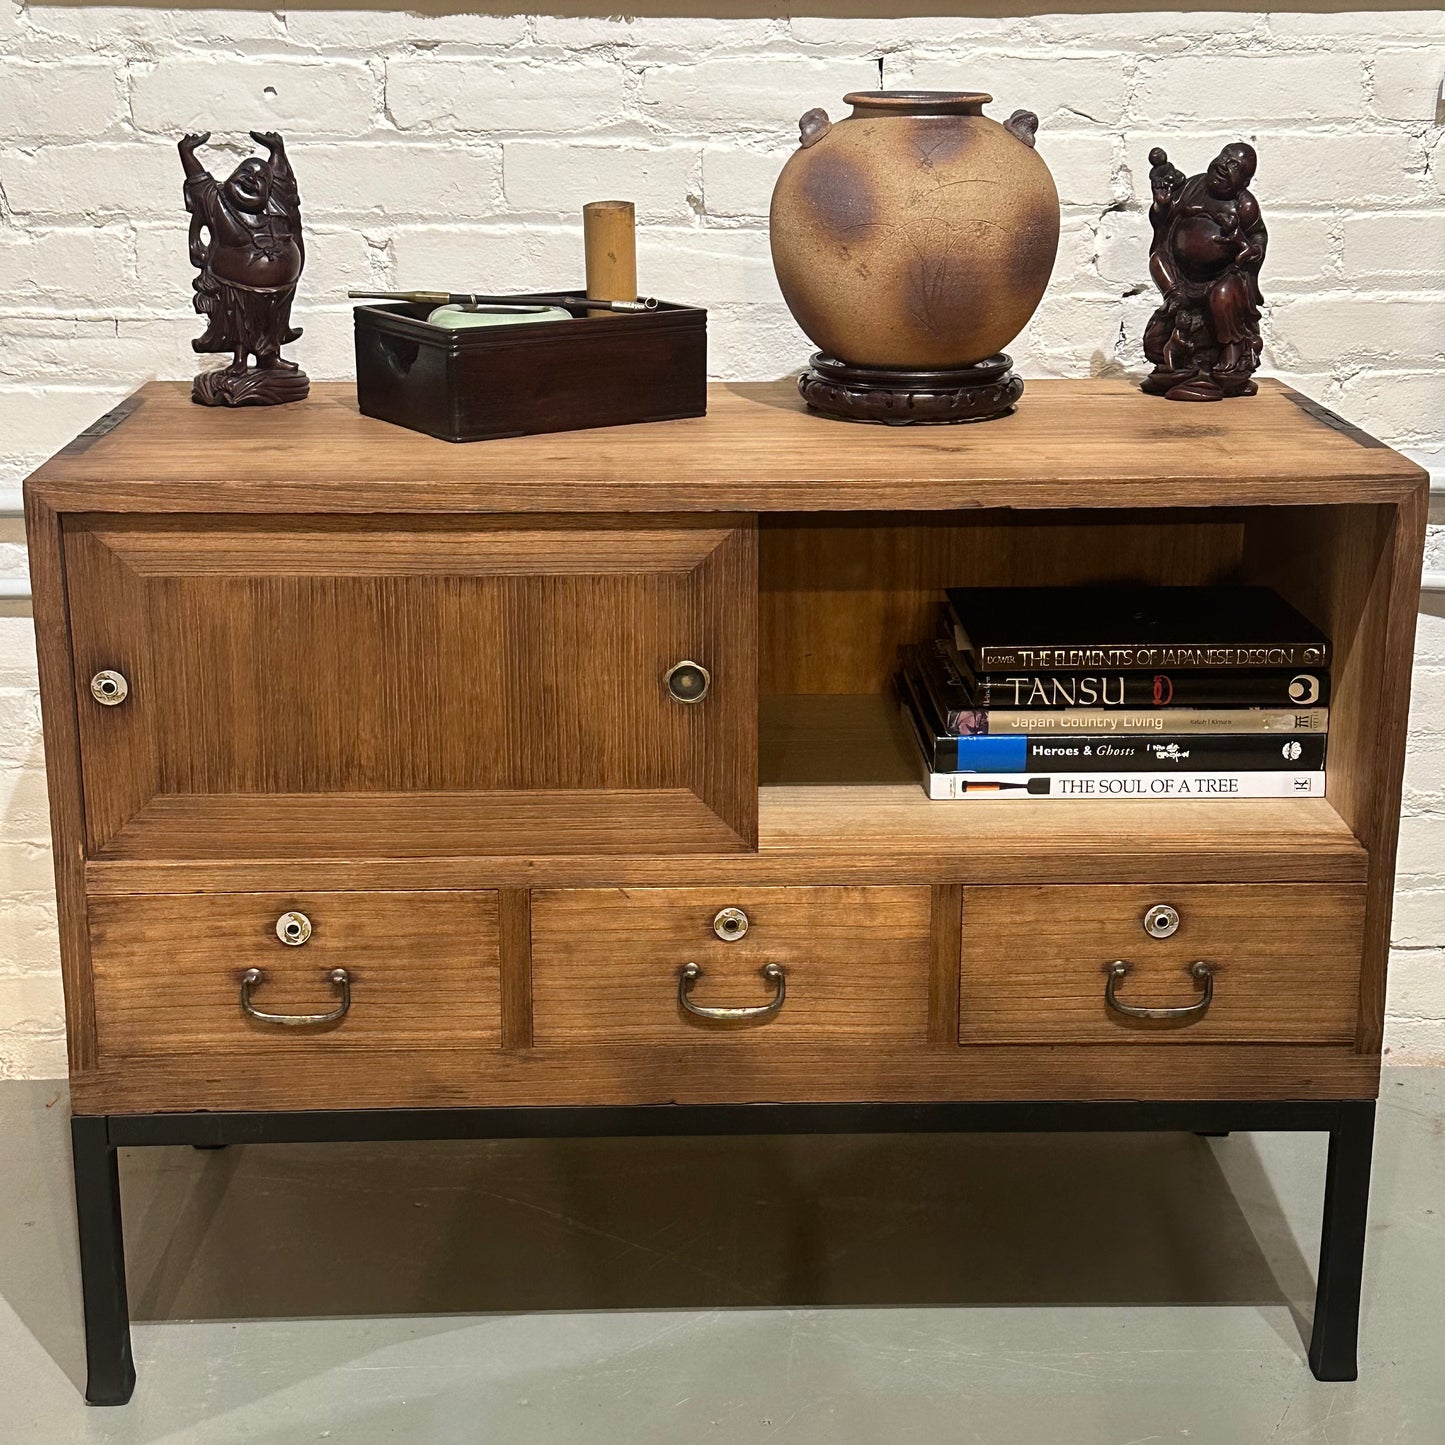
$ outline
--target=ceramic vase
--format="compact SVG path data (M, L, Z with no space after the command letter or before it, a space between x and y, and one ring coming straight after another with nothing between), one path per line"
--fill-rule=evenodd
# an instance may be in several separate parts
M1042 299L1057 252L1060 220L1057 193L1048 167L1033 145L1037 118L1022 110L1002 124L982 114L991 97L980 93L877 91L846 95L852 113L834 124L822 110L809 111L800 122L800 147L785 164L772 195L770 226L773 261L783 295L799 326L821 350L819 360L860 384L936 394L976 384L998 385L1011 374L1003 349L1021 332ZM976 417L919 415L880 419L952 420Z

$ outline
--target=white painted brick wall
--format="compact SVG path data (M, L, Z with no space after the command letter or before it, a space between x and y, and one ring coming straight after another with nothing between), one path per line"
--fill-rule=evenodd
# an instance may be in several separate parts
M348 286L543 286L576 282L583 269L577 211L585 200L630 196L641 212L640 279L647 290L709 304L712 371L723 379L784 375L807 351L772 281L765 226L770 190L803 110L876 84L880 57L890 84L985 87L997 97L995 114L1033 108L1065 211L1055 285L1014 353L1026 375L1078 375L1135 368L1153 299L1146 268L1147 149L1157 143L1192 171L1230 139L1250 138L1261 152L1258 190L1273 237L1265 278L1269 366L1394 444L1445 448L1445 147L1437 92L1445 64L1445 12L1067 14L1006 17L680 19L404 13L400 10L139 8L0 1L0 488L8 487L143 378L190 374L194 333L175 140L190 127L215 131L223 167L251 128L283 130L298 170L309 227L309 262L297 315L307 331L295 354L315 378L351 375ZM0 1075L60 1073L63 1046L30 619L14 605L0 619ZM1445 600L1422 612L1396 917L1389 1042L1396 1053L1445 1061ZM0 576L24 575L19 523L0 519ZM1445 544L1437 527L1430 566L1445 569Z
M702 145L577 144L562 149L549 140L507 142L503 149L503 194L506 207L520 215L562 219L571 227L585 202L597 199L599 183L613 195L634 201L639 222L688 222L702 205Z
M335 58L241 58L215 53L161 59L154 63L138 61L125 67L130 79L130 121L138 133L150 135L210 130L216 132L276 129L295 139L316 135L350 136L368 133L379 118L381 64Z
M624 114L634 77L625 67L601 58L577 61L499 60L490 57L482 61L472 58L399 58L384 63L385 114L400 131L498 134L511 133L592 134L607 127L626 128Z

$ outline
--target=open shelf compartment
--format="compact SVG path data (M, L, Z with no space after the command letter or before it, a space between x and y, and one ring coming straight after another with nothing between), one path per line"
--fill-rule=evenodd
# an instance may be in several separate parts
M1187 852L1231 875L1231 856L1259 852L1275 860L1282 876L1364 876L1374 778L1391 763L1379 755L1373 711L1384 689L1388 611L1381 585L1393 543L1394 509L1371 504L1223 509L1066 510L768 516L759 524L761 847L926 850L979 863L984 855L1072 855L1083 850L1116 862L1144 847ZM991 800L932 802L922 793L916 756L896 714L890 685L899 646L932 635L941 591L951 585L1083 585L1117 582L1170 585L1250 583L1272 586L1320 626L1334 643L1326 799L1200 801Z

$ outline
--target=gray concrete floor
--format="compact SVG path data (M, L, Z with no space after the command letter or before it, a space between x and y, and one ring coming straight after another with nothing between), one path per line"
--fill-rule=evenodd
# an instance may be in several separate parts
M129 1408L89 1409L80 1402L83 1356L63 1085L0 1083L0 1441L5 1445L191 1445L491 1441L514 1445L689 1445L696 1441L814 1445L1123 1445L1186 1440L1192 1445L1442 1445L1445 1427L1445 1071L1388 1071L1378 1129L1359 1383L1320 1385L1307 1373L1302 1336L1312 1305L1324 1152L1321 1135L946 1136L235 1147L125 1151L121 1160L139 1388Z

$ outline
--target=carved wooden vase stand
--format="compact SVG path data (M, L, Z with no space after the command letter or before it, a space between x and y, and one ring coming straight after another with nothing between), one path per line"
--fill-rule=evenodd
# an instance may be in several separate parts
M812 409L847 419L896 425L953 423L989 420L1011 412L1024 390L1024 381L1011 370L1011 357L1001 353L970 366L935 370L915 370L853 366L815 352L809 368L799 378L799 392Z

